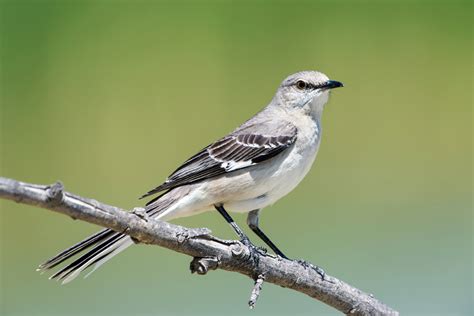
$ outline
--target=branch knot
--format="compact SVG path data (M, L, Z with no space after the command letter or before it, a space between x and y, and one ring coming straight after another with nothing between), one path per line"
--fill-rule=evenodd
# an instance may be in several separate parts
M216 270L218 267L219 263L219 259L216 257L194 257L190 264L190 267L191 273L196 273L201 275L205 275L209 270Z
M57 181L57 182L47 187L47 195L48 201L52 202L55 206L61 203L63 198L63 194L64 186L61 181Z
M144 208L140 207L135 207L132 211L131 213L135 215L144 221L147 222L149 221L149 217Z
M176 239L178 243L178 244L182 244L188 240L191 239L199 237L206 236L211 234L211 231L207 228L196 228L192 229L184 228L176 232Z

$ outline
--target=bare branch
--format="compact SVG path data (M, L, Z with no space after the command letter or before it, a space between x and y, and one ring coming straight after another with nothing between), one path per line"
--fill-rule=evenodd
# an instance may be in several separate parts
M132 213L91 199L82 197L63 191L63 185L59 182L48 186L25 183L10 179L0 177L0 198L12 200L19 203L33 205L67 215L71 217L111 229L128 235L138 242L158 245L193 257L191 264L191 271L203 274L218 268L224 270L237 272L248 276L257 281L251 296L251 302L256 303L263 279L267 282L298 291L323 302L348 315L399 315L396 311L385 305L372 296L357 289L340 280L326 274L323 279L317 270L296 261L288 260L258 252L259 260L251 260L250 251L246 246L237 241L226 241L212 236L207 228L192 229L160 221L148 219L138 207Z

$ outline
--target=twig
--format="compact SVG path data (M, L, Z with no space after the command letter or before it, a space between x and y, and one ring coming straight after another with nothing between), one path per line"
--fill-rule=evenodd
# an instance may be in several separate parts
M12 200L20 203L33 205L67 215L73 218L106 227L118 232L124 232L138 242L158 245L194 257L190 269L200 274L206 274L209 270L218 269L237 272L253 278L261 274L265 274L265 281L300 292L325 303L346 314L355 315L399 315L396 311L385 305L372 296L357 289L340 280L326 274L324 280L316 270L303 265L295 261L279 258L263 253L258 253L258 267L250 257L250 250L244 245L237 241L225 241L210 235L210 231L206 228L192 229L160 221L139 217L140 211L127 212L119 208L63 191L63 186L59 182L50 186L30 184L0 177L0 198ZM258 289L254 288L255 296L258 297Z
M251 309L253 309L255 307L257 299L259 298L260 292L262 288L263 283L265 278L263 274L260 274L255 281L254 287L253 287L250 298L248 304L250 308Z

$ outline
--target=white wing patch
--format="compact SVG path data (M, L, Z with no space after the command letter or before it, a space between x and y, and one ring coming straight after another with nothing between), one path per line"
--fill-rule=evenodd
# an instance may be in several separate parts
M240 162L230 161L222 162L220 166L227 172L247 167L256 164L251 161L247 160L248 161L238 161Z

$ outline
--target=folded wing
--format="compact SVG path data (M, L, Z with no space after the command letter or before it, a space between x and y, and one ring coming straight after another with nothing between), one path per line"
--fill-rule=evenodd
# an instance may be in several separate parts
M290 123L286 122L282 122L278 124L267 122L257 124L248 124L237 130L231 134L204 148L198 153L183 163L178 169L173 172L163 184L145 194L144 197L166 190L172 189L176 187L201 181L241 169L266 161L288 149L296 140L297 136L297 129ZM267 126L271 126L270 130Z

